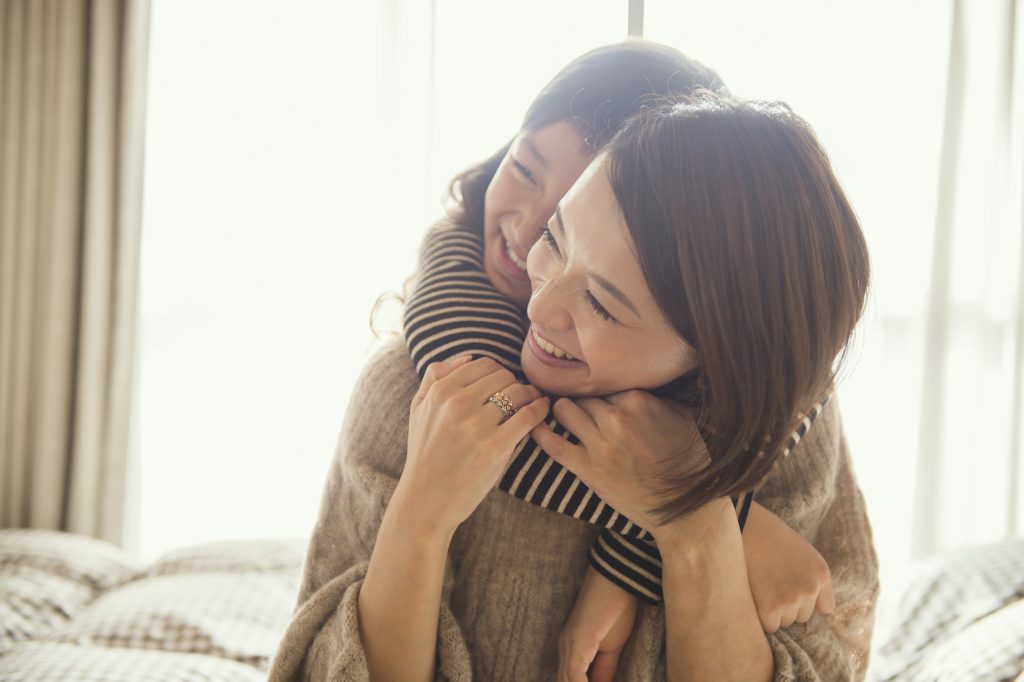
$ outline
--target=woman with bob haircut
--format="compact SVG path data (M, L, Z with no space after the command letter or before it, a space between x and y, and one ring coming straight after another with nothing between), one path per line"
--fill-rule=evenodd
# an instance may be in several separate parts
M516 272L533 218L524 209L553 196L554 215L527 259L532 295L521 367L531 386L493 360L463 357L427 365L420 390L404 347L388 347L371 363L356 392L366 401L350 410L311 545L298 609L275 661L272 679L292 676L399 679L546 679L558 668L560 679L578 679L596 652L573 646L588 612L597 579L630 591L630 558L610 572L582 556L610 530L620 534L619 548L635 548L642 573L645 535L657 543L657 598L613 622L626 632L595 634L626 643L618 670L625 678L764 679L840 679L864 675L878 573L863 507L831 400L801 445L812 413L832 392L833 365L860 315L868 282L867 255L860 229L811 131L786 108L703 94L694 99L652 102L588 165L611 127L576 115L525 129L493 164L475 234L465 219L427 239L417 297L430 276L469 261L508 299L523 301ZM792 619L806 624L769 635L756 591L747 535L774 537L771 524L742 533L731 500L759 485L758 499L816 545L836 575L836 613L813 618L814 600ZM500 486L535 505L525 505L494 489L528 432L556 460L535 456L518 476L546 471L525 494ZM500 185L506 165L542 199L517 204ZM546 422L549 400L540 393L583 398L556 401L553 415L579 439L579 446L558 436ZM473 213L471 176L461 185L463 216ZM587 171L564 199L565 191L584 166Z

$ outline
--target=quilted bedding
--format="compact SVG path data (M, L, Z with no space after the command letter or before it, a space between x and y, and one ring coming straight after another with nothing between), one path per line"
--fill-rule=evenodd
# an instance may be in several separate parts
M937 680L998 682L1011 681L1024 682L1024 538L1013 541L961 550L929 560L919 568L896 602L894 617L877 631L877 650L873 657L871 679L877 682L933 682Z
M0 532L0 679L7 681L103 680L112 682L149 680L170 681L204 680L242 682L265 679L269 663L294 607L304 548L302 540L233 541L171 552L149 566L139 566L129 555L107 543L73 534L35 530L4 530Z

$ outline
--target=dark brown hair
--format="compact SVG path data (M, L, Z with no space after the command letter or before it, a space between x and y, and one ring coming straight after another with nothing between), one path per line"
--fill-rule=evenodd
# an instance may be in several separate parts
M524 131L535 131L560 121L572 121L591 153L596 153L621 129L627 119L638 111L650 97L688 94L698 87L724 92L724 87L717 73L668 46L639 39L630 40L596 48L571 61L541 90L525 114L521 127ZM511 141L488 158L456 176L449 185L450 216L456 224L479 229L484 223L484 199L487 188L510 145Z
M681 337L698 351L700 402L697 417L711 460L704 469L683 471L677 465L657 474L666 501L656 510L666 522L693 511L711 499L752 489L769 473L785 449L799 414L830 391L840 359L864 307L869 278L868 252L860 226L812 129L784 104L735 100L708 92L647 108L618 134L608 147L609 177L635 245L644 276L662 312Z

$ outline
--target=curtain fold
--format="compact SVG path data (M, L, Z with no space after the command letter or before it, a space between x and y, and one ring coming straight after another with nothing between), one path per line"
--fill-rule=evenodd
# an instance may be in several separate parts
M129 422L134 361L149 14L149 0L3 0L0 4L0 526L62 529L122 543Z
M914 516L913 553L918 558L949 548L999 540L1021 534L1022 436L1024 425L1024 183L1024 73L1021 50L1024 4L1019 0L979 3L954 0L941 157L923 361Z

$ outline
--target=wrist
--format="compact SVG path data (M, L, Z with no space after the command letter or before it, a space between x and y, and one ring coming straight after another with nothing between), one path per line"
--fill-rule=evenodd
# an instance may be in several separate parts
M717 543L726 538L730 530L739 535L737 518L731 501L727 496L712 500L684 517L658 527L651 531L662 554L676 555L680 559L691 561L707 553Z
M399 483L385 511L382 527L387 523L400 532L408 540L431 546L443 546L446 552L457 526L453 526L440 516L424 512L423 504L416 504L417 495L411 493Z

